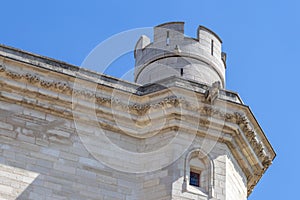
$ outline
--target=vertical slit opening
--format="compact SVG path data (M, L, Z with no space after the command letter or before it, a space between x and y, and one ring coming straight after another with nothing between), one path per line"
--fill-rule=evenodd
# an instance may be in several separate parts
M180 71L181 76L183 76L183 68L181 68Z
M215 41L211 40L211 53L212 57L214 53L214 42Z
M167 31L166 44L168 46L169 46L170 40L169 35L169 31Z

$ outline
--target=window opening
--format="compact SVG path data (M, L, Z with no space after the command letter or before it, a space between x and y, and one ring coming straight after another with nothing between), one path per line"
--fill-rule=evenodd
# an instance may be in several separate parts
M191 170L190 171L190 183L189 181L190 185L192 185L198 187L200 187L200 173L199 171Z
M167 31L166 44L168 47L170 43L169 32L169 31Z

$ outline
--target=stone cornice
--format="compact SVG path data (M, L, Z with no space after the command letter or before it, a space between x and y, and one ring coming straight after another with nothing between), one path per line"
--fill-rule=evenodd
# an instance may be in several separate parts
M56 95L52 98L65 103L72 104L72 98L81 99L76 104L87 108L92 104L88 102L93 102L97 105L96 112L102 112L105 117L109 118L109 110L116 109L120 116L124 113L129 112L141 124L146 123L145 115L148 114L150 109L155 110L159 110L164 109L168 111L166 116L172 119L171 114L181 115L183 114L173 109L178 108L198 113L200 121L200 127L205 128L210 124L212 124L214 119L224 122L223 126L231 127L231 132L234 142L221 138L230 148L234 155L244 157L245 163L236 158L243 166L247 161L251 165L253 172L245 172L248 179L248 194L250 194L262 175L271 163L275 156L275 153L255 119L249 108L241 104L235 102L217 99L216 105L219 103L228 105L229 109L225 111L204 101L205 100L204 93L197 91L198 100L203 101L200 106L190 101L185 98L167 94L161 94L169 88L158 87L153 90L157 95L156 99L145 102L143 99L152 94L149 92L140 92L132 93L126 89L121 91L126 95L133 95L135 100L128 102L116 97L111 97L108 92L105 94L85 89L76 88L71 81L64 81L69 79L67 78L63 79L62 76L69 76L71 75L57 72L60 78L50 78L43 76L37 72L32 73L28 72L19 72L11 66L7 67L3 64L0 64L0 84L4 84L11 87L21 87L17 84L12 83L24 83L32 86L32 88L23 89L22 95L26 96L33 92L38 93L42 91L30 89L37 88L41 88ZM104 128L122 132L113 123L109 124L99 121ZM0 95L0 99L6 99L13 98L5 94L5 88ZM112 91L114 87L103 84L100 86L108 91ZM25 98L17 98L12 100L21 102L28 105L28 102L24 102ZM185 88L172 86L183 92L187 92ZM61 115L61 110L54 106L53 110ZM176 123L170 125L165 128L176 128ZM38 102L31 102L37 106L43 107L43 104L38 105ZM72 118L72 112L64 117ZM243 155L238 155L238 149L245 154ZM67 97L63 99L59 96L61 93ZM129 133L130 136L137 137L134 133ZM185 127L187 131L192 128ZM68 108L70 113L73 108ZM81 77L79 81L85 81ZM41 95L39 98L44 99ZM53 101L54 105L57 102ZM249 165L244 168L249 168ZM10 80L11 82L5 81Z

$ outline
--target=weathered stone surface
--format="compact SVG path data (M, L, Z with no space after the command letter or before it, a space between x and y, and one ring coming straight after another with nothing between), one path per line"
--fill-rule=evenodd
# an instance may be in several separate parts
M82 71L77 67L0 45L0 84L6 86L0 88L0 199L123 199L161 199L222 199L241 200L246 198L275 157L275 153L248 107L244 105L236 93L218 89L211 101L204 96L209 91L216 91L208 85L191 81L178 77L169 77L156 83L142 86L138 84L130 83L82 69ZM205 28L199 28L199 38L205 52L211 39L217 40L214 44L216 49L214 56L220 56L221 44L218 37ZM201 183L200 187L189 186L189 171L191 167L202 167ZM167 25L172 29L183 32L182 22ZM185 64L182 59L167 59L166 64ZM157 29L157 40L164 40L164 34ZM181 40L182 34L170 33L171 36ZM143 47L150 42L145 37L140 46ZM194 166L189 162L193 159L199 160ZM186 50L182 45L178 50ZM187 40L188 45L194 43ZM148 56L155 55L150 52Z

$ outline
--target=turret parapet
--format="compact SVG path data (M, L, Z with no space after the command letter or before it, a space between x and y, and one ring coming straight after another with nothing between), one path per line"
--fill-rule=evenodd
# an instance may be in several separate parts
M147 36L141 36L136 45L135 51L134 53L136 61L135 66L135 81L141 84L152 83L171 76L180 76L187 79L190 79L210 85L218 80L224 89L225 83L226 54L222 52L222 41L215 33L203 26L199 26L197 33L197 38L185 37L184 34L184 22L169 22L154 27L154 40L152 44Z

